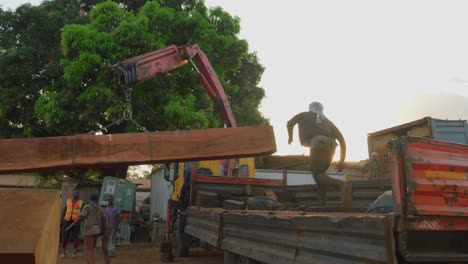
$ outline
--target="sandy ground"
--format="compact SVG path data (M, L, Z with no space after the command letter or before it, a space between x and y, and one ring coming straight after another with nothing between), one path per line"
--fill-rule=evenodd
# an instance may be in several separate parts
M116 256L110 259L111 264L121 264L134 263L149 264L160 263L160 255L158 246L147 244L137 244L136 246L130 247L121 247L117 248ZM210 251L198 248L192 248L190 251L189 257L183 258L177 258L171 263L204 264L216 264L223 263L223 253L219 251ZM58 259L56 264L71 264L86 263L84 253L81 249L74 260L69 257L71 256L67 256L63 259ZM96 248L96 264L104 264L103 256L101 248Z

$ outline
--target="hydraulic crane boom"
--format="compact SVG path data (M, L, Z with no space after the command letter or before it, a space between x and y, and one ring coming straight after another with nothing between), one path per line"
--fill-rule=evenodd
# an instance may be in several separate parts
M205 53L200 49L198 45L194 44L189 46L178 47L175 45L171 45L165 48L150 52L127 59L118 63L117 66L120 72L119 77L119 82L123 85L132 86L143 81L154 77L159 74L167 72L186 64L190 62L198 74L199 80L214 103L218 111L222 116L225 126L230 127L236 127L236 122L231 110L230 106L223 88L217 77L215 72ZM197 63L196 65L193 61L193 58Z

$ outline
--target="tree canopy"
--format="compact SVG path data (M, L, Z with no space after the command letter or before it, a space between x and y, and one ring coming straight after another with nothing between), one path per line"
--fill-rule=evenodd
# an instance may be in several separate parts
M231 15L219 7L208 9L203 0L109 1L83 1L49 0L38 6L23 5L13 11L0 9L0 110L0 138L56 136L80 134L98 130L121 118L125 109L129 107L124 88L118 85L117 73L114 64L125 59L174 44L178 46L197 43L207 55L226 93L238 125L243 126L265 124L269 122L258 109L266 91L258 85L264 70L255 52L249 52L247 41L239 38L240 19ZM196 129L221 126L221 119L208 95L198 81L196 73L190 66L185 66L144 82L133 87L131 101L132 117L136 122L123 122L109 127L105 133L137 132L138 128L135 123L145 127L150 131L162 131Z
M220 7L209 9L200 0L120 1L106 1L93 6L91 1L81 1L77 4L62 0L45 1L41 6L24 5L13 11L0 11L0 64L2 69L7 69L0 76L0 138L66 135L84 133L101 128L120 118L127 105L124 89L119 86L114 65L118 61L173 44L180 46L195 43L206 53L226 92L238 124L242 126L269 123L257 109L266 93L258 85L264 69L255 53L249 52L247 41L238 38L240 30L240 18L231 16ZM132 92L132 116L137 122L151 131L163 131L181 129L194 129L220 126L220 118L207 94L199 83L195 72L190 66L185 66L137 85ZM138 129L133 122L123 122L109 128L109 133L133 132Z

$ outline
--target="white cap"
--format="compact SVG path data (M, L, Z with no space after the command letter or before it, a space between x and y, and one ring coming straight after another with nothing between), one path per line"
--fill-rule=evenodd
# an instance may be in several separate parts
M320 123L327 118L325 116L323 113L323 105L319 102L313 102L309 104L309 111L315 113L316 115L316 123Z

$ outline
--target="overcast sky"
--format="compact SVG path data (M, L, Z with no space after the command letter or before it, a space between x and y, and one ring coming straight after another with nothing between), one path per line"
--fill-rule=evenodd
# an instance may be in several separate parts
M253 1L207 0L208 6L220 6L228 12L241 19L241 33L239 37L247 40L251 51L255 51L266 69L260 85L265 89L267 98L263 100L261 110L274 127L279 155L308 154L308 149L299 146L296 129L292 146L287 145L286 121L297 113L308 110L308 104L312 101L321 101L325 108L324 112L341 130L347 142L349 162L367 158L367 134L426 116L445 119L468 119L468 15L468 1L335 1L331 0L323 1L303 0L277 1L257 0ZM0 0L4 7L15 8L19 2Z

